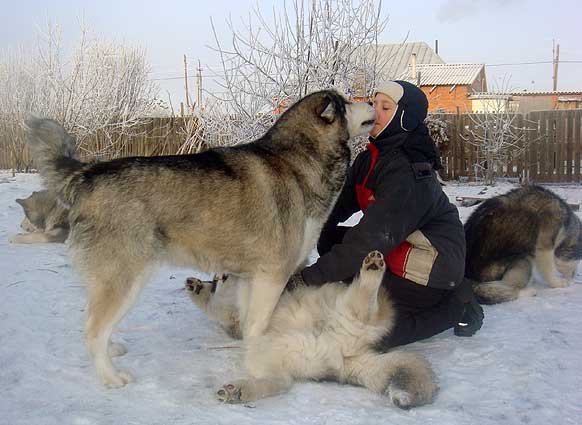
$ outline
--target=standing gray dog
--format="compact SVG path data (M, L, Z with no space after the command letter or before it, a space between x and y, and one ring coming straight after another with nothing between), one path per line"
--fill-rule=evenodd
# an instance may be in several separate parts
M98 376L107 387L121 387L131 381L131 375L114 368L110 356L126 353L124 347L110 342L111 332L133 304L155 266L162 263L190 266L203 271L232 274L243 281L240 319L244 338L261 335L269 324L270 317L290 275L302 264L313 247L345 180L350 158L348 139L369 132L375 119L374 108L364 103L350 103L336 92L328 90L306 96L285 112L264 136L251 143L228 148L213 149L196 155L127 158L93 164L85 164L75 159L75 142L59 124L52 120L34 119L28 121L29 143L49 191L57 193L62 201L69 206L70 240L73 263L86 281L88 290L88 314L85 333L88 350L93 357Z

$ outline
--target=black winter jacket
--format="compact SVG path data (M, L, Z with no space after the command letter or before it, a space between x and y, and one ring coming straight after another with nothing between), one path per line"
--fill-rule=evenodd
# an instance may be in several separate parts
M416 141L424 143L429 136L420 132L398 134L375 142L357 157L349 172L347 180L327 222L324 226L318 244L319 253L325 252L315 264L303 270L302 275L307 285L320 285L328 282L350 280L357 274L366 255L374 249L385 254L390 272L404 278L412 284L417 284L439 289L454 289L463 279L465 256L465 237L457 209L449 201L436 177L436 173L428 161L412 162L408 147L417 145ZM351 228L337 226L359 210L365 210L363 217L358 224Z

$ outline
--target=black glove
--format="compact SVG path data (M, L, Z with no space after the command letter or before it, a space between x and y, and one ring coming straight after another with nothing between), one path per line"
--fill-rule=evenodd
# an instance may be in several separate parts
M484 313L482 308L477 301L473 292L473 283L470 279L464 278L460 285L455 290L453 296L462 307L462 309L459 316L460 318L454 326L454 334L458 336L462 336L466 337L474 335L482 326L484 317Z
M474 335L482 326L484 317L484 313L482 308L474 297L470 302L464 304L464 310L460 320L454 327L454 334L457 336L468 337Z

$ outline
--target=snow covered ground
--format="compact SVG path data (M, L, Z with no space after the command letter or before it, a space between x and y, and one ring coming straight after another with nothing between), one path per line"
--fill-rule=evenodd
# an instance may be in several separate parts
M121 390L106 390L99 384L83 345L84 289L71 268L65 245L9 245L7 238L18 231L23 212L13 199L26 196L41 186L37 176L0 174L0 425L173 424L497 424L582 424L582 283L563 289L549 289L537 283L537 296L502 305L485 307L486 318L482 330L472 338L458 338L450 330L429 340L411 345L408 349L422 352L431 360L439 379L441 391L433 404L405 412L389 405L386 400L363 389L330 383L299 383L288 394L258 402L251 407L223 405L214 400L214 390L232 376L237 376L240 352L232 341L191 304L182 289L184 278L197 273L184 269L164 268L145 290L136 306L123 321L114 337L125 342L130 351L123 357L115 359L116 364L133 372L137 381ZM582 187L551 187L574 204L582 202ZM483 186L447 186L446 191L453 201L457 195L477 195ZM510 189L508 185L488 189L486 197ZM463 219L469 215L471 208L459 208ZM582 270L576 278L582 282Z

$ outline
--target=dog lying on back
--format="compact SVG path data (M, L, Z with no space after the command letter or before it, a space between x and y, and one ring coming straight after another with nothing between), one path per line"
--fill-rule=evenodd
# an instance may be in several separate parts
M298 287L282 294L265 334L245 341L245 362L247 378L229 382L217 391L216 396L221 401L229 403L244 403L288 392L295 380L315 379L331 379L338 382L362 386L385 396L396 406L406 409L432 402L437 390L430 364L420 355L399 350L380 352L378 342L392 330L395 311L386 292L380 285L386 266L381 253L374 251L364 259L360 273L351 284L332 283L319 287ZM233 337L240 337L239 310L236 305L240 285L235 282L236 278L222 276L219 281L203 282L192 277L186 280L187 293L197 306L215 320Z
M21 227L26 233L17 234L10 238L10 242L20 244L49 243L64 243L68 236L69 232L68 209L64 208L58 201L55 195L46 190L33 192L29 197L15 200L23 208L25 216L21 223Z
M553 288L565 287L571 284L582 256L582 224L569 205L552 191L536 185L528 185L489 199L478 206L466 222L465 229L467 250L465 275L475 282L474 291L480 303L492 304L515 300L532 279L534 266L548 285Z

